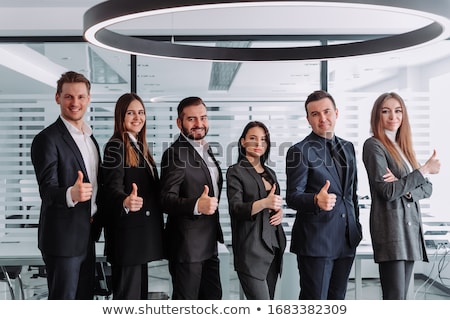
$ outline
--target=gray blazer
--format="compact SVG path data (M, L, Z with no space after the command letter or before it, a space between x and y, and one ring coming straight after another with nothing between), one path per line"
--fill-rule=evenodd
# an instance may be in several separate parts
M371 137L365 141L363 148L363 160L367 171L371 194L370 229L375 262L382 262L399 260L418 261L428 261L424 241L419 200L430 197L432 190L432 183L420 173L417 169L410 172L406 163L399 167L382 143L378 139ZM387 167L399 179L394 182L384 182L382 177L387 171ZM411 199L406 196L407 192L411 193Z
M281 223L275 227L269 224L270 214L270 209L265 209L255 215L251 215L252 206L254 202L267 196L267 192L261 177L247 160L244 159L228 168L227 173L227 192L232 231L232 244L234 256L234 262L235 270L251 276L257 279L264 280L266 279L271 264L274 258L275 252L272 245L272 235L275 235L281 253L284 252L286 245L286 237ZM272 169L265 167L266 171L270 174L277 186L275 194L280 194L280 188L275 173ZM282 259L279 259L277 267L281 275L282 263Z

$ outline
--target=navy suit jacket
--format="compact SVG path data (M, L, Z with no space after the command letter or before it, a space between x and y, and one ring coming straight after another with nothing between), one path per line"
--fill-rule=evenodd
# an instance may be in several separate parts
M74 184L78 177L78 170L84 174L83 182L89 182L88 176L81 153L61 118L58 118L55 122L40 132L33 140L31 148L31 156L39 188L40 196L42 201L41 205L38 232L38 247L44 254L59 256L79 256L85 253L88 247L88 241L92 240L91 235L95 240L100 235L101 225L96 217L101 215L98 210L92 225L90 221L91 213L91 200L78 203L75 207L69 208L66 201L66 190ZM97 148L99 162L101 160L98 144L92 135L92 138Z
M291 252L301 255L317 257L337 258L343 252L353 252L356 247L362 238L361 227L359 220L359 212L357 192L357 175L355 155L353 144L336 136L337 141L343 148L347 167L345 171L344 185L342 186L337 171L326 147L325 139L312 133L302 141L292 146L288 151L286 159L287 189L286 201L288 206L297 211L292 233L291 246ZM320 210L314 203L314 195L318 193L325 184L327 179L331 182L328 192L336 194L337 198L335 206L331 211Z
M219 220L219 213L218 208L213 215L194 215L194 206L204 190L204 185L209 186L209 197L214 196L214 190L209 170L206 163L184 136L180 135L176 141L164 152L161 163L161 199L164 212L168 214L165 232L165 238L169 260L180 262L201 262L218 254L217 241L224 243L223 235ZM216 160L213 165L217 166L219 173L219 194L223 183L222 172Z

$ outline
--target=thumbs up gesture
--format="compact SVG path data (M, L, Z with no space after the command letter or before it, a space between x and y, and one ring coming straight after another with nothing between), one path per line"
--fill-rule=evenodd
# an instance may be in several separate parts
M132 190L130 194L126 197L123 203L124 207L128 208L130 212L133 212L138 211L142 208L143 204L143 198L138 196L138 188L136 184L132 182Z
M336 201L336 195L332 193L328 193L328 190L330 186L330 181L328 180L327 179L325 184L317 195L317 204L319 208L325 211L330 211L334 208Z
M432 155L431 156L422 167L419 168L419 171L423 174L435 174L439 173L440 169L440 161L437 157L437 155L436 150L434 150Z
M73 184L70 194L71 192L72 201L76 203L79 202L84 202L90 200L92 196L93 189L91 184L89 183L84 183L83 180L83 173L80 171L78 171L78 176L76 180L74 186Z
M198 211L202 214L206 215L210 215L214 214L218 206L218 199L215 197L209 197L209 187L206 185L204 185L204 189L203 192L198 200Z
M282 198L280 195L276 195L275 193L276 189L276 184L273 184L270 192L266 198L264 199L266 200L265 207L271 209L275 211L277 211L281 208L282 204Z

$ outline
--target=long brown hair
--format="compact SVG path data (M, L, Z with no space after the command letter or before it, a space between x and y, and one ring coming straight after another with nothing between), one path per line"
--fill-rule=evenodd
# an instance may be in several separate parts
M114 118L114 132L111 139L118 139L124 142L125 161L127 166L138 167L139 163L139 157L132 146L129 136L125 127L124 121L128 107L132 101L136 100L140 102L144 108L145 113L145 107L141 98L136 93L124 93L116 102ZM154 160L150 153L146 139L146 122L137 136L138 143L146 160L153 165L155 165Z
M394 92L387 92L379 96L374 103L371 114L371 130L374 137L381 141L388 151L393 157L396 163L400 166L402 165L402 158L395 146L388 137L385 132L381 119L382 108L385 101L392 98L396 100L400 103L402 110L402 122L396 133L395 140L403 153L414 169L419 168L419 164L412 146L412 135L406 106L401 96Z

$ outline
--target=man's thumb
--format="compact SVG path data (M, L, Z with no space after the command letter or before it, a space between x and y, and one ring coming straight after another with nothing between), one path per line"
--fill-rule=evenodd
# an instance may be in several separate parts
M206 185L204 185L204 190L202 196L208 196L209 192L209 187Z
M83 182L83 176L84 178L82 171L78 171L78 177L76 183L82 184Z
M326 180L326 182L324 186L322 187L321 192L323 191L327 193L328 193L328 190L330 186L330 181L328 180Z

